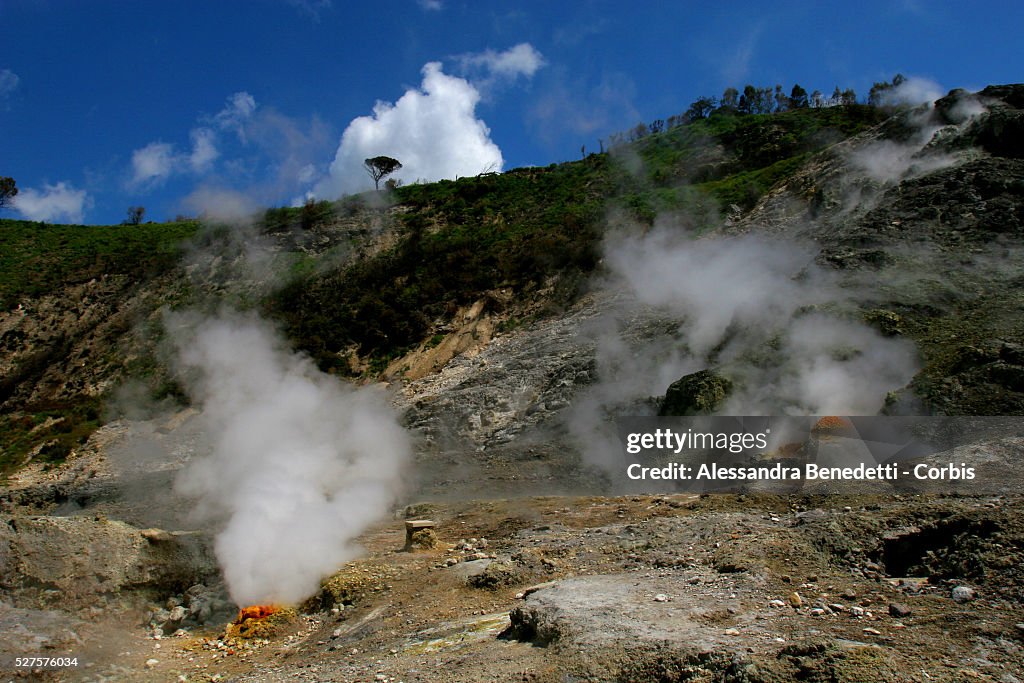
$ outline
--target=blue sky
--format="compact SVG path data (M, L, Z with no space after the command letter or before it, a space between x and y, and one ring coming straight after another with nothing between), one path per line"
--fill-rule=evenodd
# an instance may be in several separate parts
M146 206L146 219L164 220L205 211L226 213L290 204L312 195L327 199L373 186L358 163L368 155L392 155L407 165L398 175L407 183L574 159L608 133L681 112L699 95L719 95L727 86L793 84L829 92L837 85L865 96L871 84L901 71L934 91L1024 80L1024 52L1019 42L1024 3L850 2L461 2L454 0L389 0L359 4L337 0L0 0L0 176L14 176L21 191L14 208L0 214L55 222L120 223L130 205Z

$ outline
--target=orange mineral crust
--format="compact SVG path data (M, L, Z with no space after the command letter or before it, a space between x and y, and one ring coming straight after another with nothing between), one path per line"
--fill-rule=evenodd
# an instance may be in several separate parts
M241 609L234 623L241 624L248 619L262 619L271 615L280 610L279 606L269 605L253 605Z

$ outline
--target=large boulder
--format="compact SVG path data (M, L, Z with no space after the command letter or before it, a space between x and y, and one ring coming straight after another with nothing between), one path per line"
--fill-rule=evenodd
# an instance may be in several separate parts
M732 381L711 370L706 369L684 376L669 386L659 412L659 416L675 416L708 415L721 408L733 388Z

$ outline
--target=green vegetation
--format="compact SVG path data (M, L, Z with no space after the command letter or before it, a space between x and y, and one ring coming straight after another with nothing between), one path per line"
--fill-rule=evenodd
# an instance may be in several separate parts
M523 291L538 287L548 275L568 271L590 271L596 263L597 228L607 194L606 158L594 156L584 162L420 185L397 188L393 199L411 210L403 214L403 235L399 243L385 253L343 269L320 273L296 281L274 296L268 308L286 322L287 330L297 345L311 353L324 369L345 365L337 354L354 343L364 355L392 357L425 339L434 321L451 316L459 306L469 304L498 286Z
M17 305L19 298L59 293L62 288L106 275L122 275L140 281L170 269L180 260L183 242L196 232L199 223L193 222L108 226L54 225L24 221L0 219L0 310L9 310Z
M4 208L12 205L14 198L19 192L14 179L10 177L0 177L0 208Z
M392 191L390 200L404 206L402 239L390 250L347 267L298 278L268 301L266 310L283 321L292 341L315 358L322 369L344 372L348 365L343 353L353 345L377 369L428 337L434 326L496 288L509 288L520 295L538 291L547 283L559 282L562 304L597 263L603 222L609 208L618 208L637 221L650 224L659 212L673 212L687 217L690 228L702 230L714 227L722 206L748 208L774 184L794 173L811 153L879 122L884 117L871 107L855 104L825 108L800 108L777 114L752 115L720 110L701 120L644 136L632 145L574 162L398 188ZM268 225L294 224L295 215L278 208L267 214ZM352 197L335 211L355 211Z
M33 449L39 448L33 460L50 464L62 463L74 448L84 443L100 424L100 402L95 398L81 397L73 401L36 406L33 411L26 413L0 413L0 473L6 473L19 466Z

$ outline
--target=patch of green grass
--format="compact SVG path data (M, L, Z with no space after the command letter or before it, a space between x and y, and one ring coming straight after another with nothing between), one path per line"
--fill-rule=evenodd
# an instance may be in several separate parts
M86 282L107 275L123 275L135 280L141 280L164 272L175 265L181 256L183 243L195 234L198 226L197 222L155 223L109 226L55 225L25 221L0 219L0 310L11 310L21 298L58 293L65 287Z

